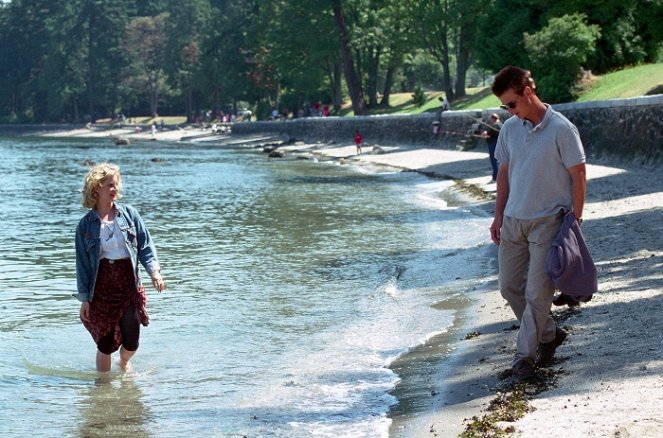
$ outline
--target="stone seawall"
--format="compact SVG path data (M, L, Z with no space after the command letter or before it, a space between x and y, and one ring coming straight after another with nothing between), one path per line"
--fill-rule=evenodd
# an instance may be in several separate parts
M434 140L432 133L433 122L439 119L436 114L347 117L308 118L283 121L264 121L233 124L232 132L237 135L256 134L270 134L310 142L332 142L352 144L355 130L360 130L366 143L388 145L407 144L448 148L461 148L485 147L483 140L472 136L481 130L481 123L487 121L491 113L496 112L504 119L509 114L501 110L445 111L440 118L440 137ZM578 128L587 152L591 156L614 156L624 159L645 162L663 162L663 94L629 99L562 104L552 106L571 120Z

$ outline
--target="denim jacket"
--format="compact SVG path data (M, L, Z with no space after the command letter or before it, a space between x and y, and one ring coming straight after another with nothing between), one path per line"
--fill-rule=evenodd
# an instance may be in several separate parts
M80 221L77 228L75 240L77 284L77 293L72 295L82 302L92 301L99 265L101 248L100 237L101 220L95 210L91 209ZM150 276L152 272L160 270L157 254L149 233L136 209L132 206L115 203L117 225L121 231L130 254L135 273L136 288L142 285L139 274L139 260Z

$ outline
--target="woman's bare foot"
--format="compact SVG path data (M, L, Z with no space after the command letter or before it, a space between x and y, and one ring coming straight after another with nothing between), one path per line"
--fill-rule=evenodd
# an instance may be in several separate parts
M125 372L132 372L133 369L130 363L130 360L136 352L127 350L122 346L120 349L120 357L118 363L119 367Z

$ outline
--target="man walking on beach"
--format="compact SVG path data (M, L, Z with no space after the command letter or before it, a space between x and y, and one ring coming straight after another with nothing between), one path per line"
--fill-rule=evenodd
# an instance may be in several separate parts
M495 76L492 91L502 103L500 107L515 116L505 121L498 137L496 157L500 164L497 179L497 194L494 220L490 228L491 238L499 247L499 283L502 296L506 299L520 323L515 354L512 364L512 375L519 380L526 380L534 375L535 366L544 367L551 365L555 350L566 338L567 333L556 325L550 314L554 288L546 273L545 267L546 257L559 230L565 212L572 210L580 222L582 215L586 190L585 167L585 153L576 127L566 118L541 101L535 93L536 85L529 71L508 65Z

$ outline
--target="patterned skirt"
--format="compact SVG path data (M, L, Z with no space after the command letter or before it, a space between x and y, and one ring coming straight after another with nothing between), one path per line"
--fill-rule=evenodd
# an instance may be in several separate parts
M107 259L101 259L93 296L90 306L89 317L87 321L82 321L85 327L89 331L97 345L107 336L113 333L112 351L117 351L122 344L122 336L120 328L120 320L133 303L138 321L145 327L150 323L146 310L147 295L143 286L137 288L131 259L124 259L111 261Z

